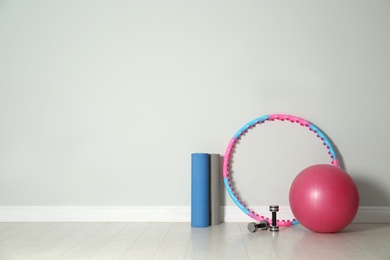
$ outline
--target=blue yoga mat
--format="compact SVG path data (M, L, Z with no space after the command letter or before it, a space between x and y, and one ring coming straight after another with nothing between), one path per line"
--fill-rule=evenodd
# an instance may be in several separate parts
M193 153L191 156L191 227L206 227L210 226L210 155L206 153Z

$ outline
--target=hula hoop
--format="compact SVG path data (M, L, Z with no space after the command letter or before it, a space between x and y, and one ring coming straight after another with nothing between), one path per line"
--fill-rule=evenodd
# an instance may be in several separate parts
M297 123L305 127L309 128L309 130L315 133L319 139L323 140L323 145L328 149L328 153L331 158L331 164L339 168L339 163L334 149L331 143L322 131L316 126L310 122L304 119L295 116L283 114L272 114L260 117L249 122L236 133L231 140L227 148L224 156L223 169L224 184L226 189L234 203L246 214L252 218L258 221L266 220L271 221L270 219L265 217L258 214L247 206L242 201L235 192L232 184L230 180L229 171L232 152L235 147L236 143L241 137L246 132L257 125L265 122L266 121L272 121L276 120L285 121L289 121L293 123ZM294 225L300 223L295 219L290 220L277 220L277 225L282 226L289 226Z

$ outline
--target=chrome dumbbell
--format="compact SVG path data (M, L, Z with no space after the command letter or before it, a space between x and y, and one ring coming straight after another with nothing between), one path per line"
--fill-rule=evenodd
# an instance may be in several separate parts
M279 231L279 226L277 224L277 218L276 214L279 210L279 206L277 205L271 205L270 204L269 209L272 213L272 223L270 227L270 231L275 232Z
M257 231L259 229L263 230L267 230L270 226L269 222L266 220L264 220L259 223L257 223L253 222L249 223L247 227L249 231L253 233Z

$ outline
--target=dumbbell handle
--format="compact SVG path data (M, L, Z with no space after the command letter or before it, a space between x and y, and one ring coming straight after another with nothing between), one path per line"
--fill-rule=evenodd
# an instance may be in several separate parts
M277 224L277 219L276 212L272 212L272 226L276 226Z

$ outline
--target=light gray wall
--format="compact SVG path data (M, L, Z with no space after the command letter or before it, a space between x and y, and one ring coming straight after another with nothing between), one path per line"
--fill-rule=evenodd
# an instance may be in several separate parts
M190 153L195 152L223 153L234 133L253 118L272 113L287 113L303 117L319 126L336 145L346 169L355 179L361 194L361 206L390 206L389 146L390 76L390 4L389 0L367 1L344 0L340 1L219 1L215 0L181 1L177 0L157 1L99 1L3 0L0 4L0 205L190 205ZM245 136L237 147L234 164L236 188L250 205L288 204L289 185L297 173L307 166L317 163L330 163L325 149L312 133L295 125L278 122L258 126ZM226 196L226 205L234 205Z

